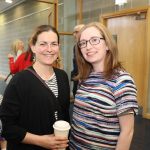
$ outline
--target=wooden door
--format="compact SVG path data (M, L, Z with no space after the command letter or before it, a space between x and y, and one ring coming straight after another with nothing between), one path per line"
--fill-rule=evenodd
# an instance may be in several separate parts
M143 73L145 72L145 56L146 56L145 52L146 40L145 42L146 34L146 19L139 20L135 19L138 17L135 15L128 15L130 16L125 16L114 18L108 19L107 23L107 27L110 29L111 33L117 37L117 43L119 51L119 59L125 68L133 77L135 81L138 91L138 101L140 106L143 106L142 99L144 83Z
M150 20L148 18L150 17L150 13L149 9L145 8L144 8L140 10L137 9L133 10L128 10L111 14L107 14L103 16L101 16L101 22L103 22L108 28L114 36L117 41L117 43L119 51L119 59L122 63L126 70L131 74L134 79L138 92L138 104L144 108L144 111L143 116L147 118L150 118L150 114L148 110L148 90L149 84L148 86L149 76L149 69L150 47L149 38L150 28L149 24Z

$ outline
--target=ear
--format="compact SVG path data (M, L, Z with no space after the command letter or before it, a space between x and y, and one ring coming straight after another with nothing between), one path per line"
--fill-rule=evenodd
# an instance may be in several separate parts
M30 45L32 52L35 53L35 46L34 45Z
M109 49L107 45L106 47L106 51L109 51Z

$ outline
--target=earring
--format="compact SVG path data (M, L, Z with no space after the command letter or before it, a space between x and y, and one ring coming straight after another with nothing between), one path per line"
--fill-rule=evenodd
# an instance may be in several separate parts
M34 52L33 54L33 62L37 61L36 60L36 57Z

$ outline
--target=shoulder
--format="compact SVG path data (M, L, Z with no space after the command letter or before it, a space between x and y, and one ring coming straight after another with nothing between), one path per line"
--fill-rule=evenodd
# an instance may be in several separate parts
M117 83L128 81L133 82L134 84L133 76L132 78L131 74L123 70L119 71L118 72L116 78Z
M17 59L19 62L19 60L23 60L26 54L25 51L24 53L20 54Z
M13 82L23 82L25 85L26 81L29 82L29 81L32 77L32 74L27 70L23 70L15 74L11 80Z
M54 68L54 73L55 71L56 76L67 76L67 74L64 70L56 68Z
M130 73L127 72L123 70L119 71L115 74L115 75L113 79L113 83L116 83L114 85L115 89L114 90L122 89L123 88L127 88L128 86L129 90L131 88L136 89L136 86L134 80L130 74Z
M54 70L57 80L58 84L64 85L64 84L68 85L69 83L68 75L67 74L64 70L56 68Z

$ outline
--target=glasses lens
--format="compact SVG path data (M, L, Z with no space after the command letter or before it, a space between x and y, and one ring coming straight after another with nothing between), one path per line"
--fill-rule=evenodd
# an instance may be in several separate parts
M100 38L98 37L94 37L90 39L90 43L93 45L96 45L100 43Z
M85 48L86 46L86 41L80 41L78 44L79 47L81 48Z

